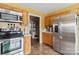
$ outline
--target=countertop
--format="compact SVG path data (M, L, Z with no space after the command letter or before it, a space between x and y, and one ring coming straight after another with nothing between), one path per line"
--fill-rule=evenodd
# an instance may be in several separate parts
M31 34L25 34L24 37L27 36L31 36Z
M54 33L52 32L44 31L42 32L49 33Z

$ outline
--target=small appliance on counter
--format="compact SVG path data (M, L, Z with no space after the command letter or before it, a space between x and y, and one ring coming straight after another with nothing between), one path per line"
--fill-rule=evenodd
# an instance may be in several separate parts
M53 26L49 26L44 29L48 32L53 32Z
M49 26L49 31L52 32L53 32L53 26Z

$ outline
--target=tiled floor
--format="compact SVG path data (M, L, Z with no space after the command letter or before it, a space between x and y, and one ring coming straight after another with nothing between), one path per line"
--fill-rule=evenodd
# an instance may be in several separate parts
M51 48L49 46L42 44L44 45L38 45L38 43L36 43L36 44L32 46L32 50L30 55L60 55L60 54L56 52Z

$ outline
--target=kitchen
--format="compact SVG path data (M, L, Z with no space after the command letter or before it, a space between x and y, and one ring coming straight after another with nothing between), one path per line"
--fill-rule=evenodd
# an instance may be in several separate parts
M34 4L28 3L30 4L25 3L25 4L20 3L10 4L11 3L4 4L0 3L0 54L2 55L6 55L4 54L9 55L77 55L79 54L79 50L78 43L79 45L78 36L79 35L78 32L79 32L78 29L79 25L77 24L79 24L78 17L79 13L78 15L78 4L74 4L60 3L61 4L55 3L56 4L52 3L42 4L40 5L44 5L41 7L39 6L40 4ZM59 9L57 10L55 11L55 10L53 6L53 5L57 5L55 6ZM47 6L46 9L46 11L44 7ZM53 10L56 12L53 12L51 11ZM41 10L39 11L38 11L36 10ZM57 7L58 6L59 4L59 7ZM44 10L41 9L43 8ZM49 11L47 10L50 9ZM39 12L41 11L42 11L43 12ZM61 6L62 5L64 6ZM50 6L52 7L49 7ZM27 8L28 7L30 8ZM46 13L43 13L44 12Z

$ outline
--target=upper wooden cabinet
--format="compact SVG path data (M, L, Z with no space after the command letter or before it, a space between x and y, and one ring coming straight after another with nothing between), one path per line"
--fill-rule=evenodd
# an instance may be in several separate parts
M79 17L79 9L76 9L76 12Z
M52 17L45 17L44 22L45 27L52 26L53 21Z
M54 19L51 17L49 17L49 23L51 27L53 23L53 21Z
M44 21L44 25L47 26L49 26L49 21L48 17L45 17Z

